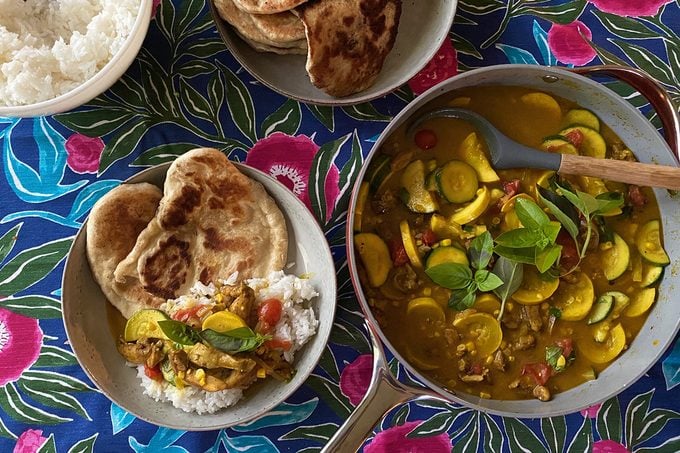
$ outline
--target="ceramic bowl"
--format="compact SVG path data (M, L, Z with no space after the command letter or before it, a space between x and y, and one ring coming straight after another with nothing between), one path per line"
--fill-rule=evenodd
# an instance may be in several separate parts
M104 67L91 78L85 81L79 86L68 92L51 99L28 105L14 106L0 106L0 117L29 117L50 115L71 110L86 103L105 91L119 80L132 63L138 54L146 35L151 19L153 0L141 0L140 9L130 34L121 48Z
M305 70L306 55L280 55L269 53L258 52L238 37L230 25L219 17L213 1L209 0L210 8L218 30L227 47L240 64L262 83L278 93L305 103L325 105L350 105L364 102L386 95L408 81L431 60L450 30L456 10L457 0L429 0L425 8L420 0L403 0L399 27L394 47L386 59L383 68L374 85L363 91L344 98L334 98L312 85Z
M85 252L86 236L86 223L82 227L75 239L66 261L62 287L63 318L68 338L79 363L97 387L116 404L137 417L154 424L174 429L198 431L220 429L249 421L273 409L302 385L316 365L326 345L332 325L335 311L336 289L334 263L323 232L304 204L279 182L258 171L240 164L236 164L243 173L261 183L278 204L286 219L289 237L288 261L294 264L285 271L297 275L308 273L314 286L319 293L313 304L319 323L317 332L305 346L296 353L294 366L297 371L290 382L282 382L271 379L259 382L244 392L244 397L235 405L212 414L199 415L182 411L167 403L157 402L144 395L135 368L128 367L116 348L116 338L106 322L112 308L92 276ZM161 187L169 164L163 164L146 170L129 179L126 183L150 182Z

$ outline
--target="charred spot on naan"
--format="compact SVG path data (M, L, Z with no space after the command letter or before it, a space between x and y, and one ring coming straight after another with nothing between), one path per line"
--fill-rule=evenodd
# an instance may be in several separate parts
M175 298L179 289L188 282L188 270L193 258L190 249L190 243L180 239L175 236L171 236L166 240L161 242L154 252L147 256L141 266L141 275L145 290L159 297L168 298Z
M195 187L187 185L182 187L180 195L175 198L172 203L167 206L159 220L161 224L164 228L176 228L187 223L191 213L201 204L201 192Z

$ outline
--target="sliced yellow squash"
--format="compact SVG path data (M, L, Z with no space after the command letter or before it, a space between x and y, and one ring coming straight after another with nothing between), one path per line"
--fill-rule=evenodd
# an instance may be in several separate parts
M385 242L377 235L373 233L361 233L354 236L354 243L366 271L370 285L374 287L378 287L384 284L392 267L392 262L388 248Z

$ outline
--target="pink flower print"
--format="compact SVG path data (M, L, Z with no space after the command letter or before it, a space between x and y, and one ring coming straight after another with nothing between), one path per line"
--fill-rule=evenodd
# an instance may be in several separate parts
M422 422L420 421L411 421L399 426L392 427L377 434L365 448L363 453L411 453L416 452L439 453L449 453L452 448L451 442L447 433L442 433L434 436L413 438L409 438L406 436Z
M295 137L279 132L275 132L266 138L259 140L248 153L245 163L266 173L286 186L311 209L311 201L309 195L309 177L313 160L319 150L319 146L307 136L301 135ZM331 165L325 180L326 222L331 218L332 212L339 194L339 171L335 165Z
M580 411L581 415L582 415L591 419L596 418L599 410L601 406L601 402L597 404L589 407L585 409Z
M372 377L372 372L373 356L370 354L363 354L358 357L351 363L345 367L340 376L340 388L343 395L347 396L352 404L356 406L363 398L366 393Z
M92 138L79 133L75 133L66 140L65 146L67 154L67 164L74 172L82 174L85 173L96 173L99 167L100 157L104 148L104 143L101 138L97 137Z
M43 334L36 319L30 318L0 307L0 386L17 380L26 369L36 362L40 352Z
M42 436L43 430L28 429L20 435L14 448L13 453L35 453L42 447L47 440L48 439Z
M575 21L567 25L553 24L548 32L548 44L552 52L559 61L566 64L573 64L577 66L581 66L587 64L596 57L596 53L589 43L592 38L592 33L588 27L583 23L579 21Z
M630 453L628 449L623 445L619 443L612 440L601 440L593 443L592 453Z
M662 6L673 2L673 0L637 0L633 1L629 0L588 0L592 3L600 10L604 12L620 16L638 17L641 16L654 16L659 12Z
M153 0L152 7L151 17L154 18L156 15L156 13L161 3L161 0Z
M458 72L458 68L457 53L453 45L451 40L447 38L430 62L409 81L408 84L412 91L417 95L421 94L430 88L451 77L455 76Z

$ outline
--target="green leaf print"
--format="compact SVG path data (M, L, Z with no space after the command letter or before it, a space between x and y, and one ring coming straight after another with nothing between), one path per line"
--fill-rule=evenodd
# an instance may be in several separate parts
M301 426L285 434L281 438L285 440L309 440L321 443L326 444L339 428L336 424L328 423L312 426Z
M334 108L329 106L325 106L309 104L306 104L309 111L314 115L316 119L324 125L330 132L334 132L335 124L334 112Z
M37 451L37 453L57 453L57 451L54 436L55 435L51 434L50 435L47 440Z
M479 422L480 412L476 412L458 432L458 433L462 432L464 434L455 440L452 453L461 453L474 452L478 451L480 442Z
M593 13L607 30L614 35L626 39L638 39L657 38L658 34L654 32L649 28L639 21L632 18L606 13L594 8Z
M13 312L37 319L58 319L62 317L61 304L59 300L50 297L38 295L29 295L17 297L8 297L0 302L0 306Z
M220 52L226 51L226 48L223 42L210 38L200 39L192 40L192 43L184 50L183 55L190 56L200 59L210 59Z
M317 219L322 225L326 223L327 217L327 208L334 208L326 206L325 183L331 166L337 157L342 147L348 140L351 134L348 134L340 138L322 145L314 158L310 172L309 179L309 193L312 209Z
M196 145L192 143L176 143L172 144L163 144L150 148L145 151L132 162L130 166L151 166L172 161L189 150L196 148Z
M575 436L574 435L567 449L568 452L580 453L578 452L589 453L592 449L593 439L592 430L592 426L590 418L588 416L584 417L581 425Z
M8 438L13 440L17 439L17 436L12 432L9 429L5 424L1 417L0 419L0 437Z
M241 132L246 137L254 144L257 140L255 128L256 123L254 106L252 98L244 83L227 67L219 63L218 64L222 72L226 77L226 85L227 105L232 118L236 126Z
M326 347L323 352L319 361L319 366L335 381L339 380L340 376L335 355L333 351L330 347Z
M623 439L622 419L619 402L617 397L613 397L603 403L602 404L598 411L596 425L599 437L604 440L612 440L621 443Z
M299 129L302 119L302 114L299 102L289 98L283 105L265 119L261 125L260 134L261 137L266 137L275 132L282 132L289 135L295 135Z
M425 420L409 433L407 437L428 437L433 436L447 432L453 426L458 414L446 412L440 412Z
M90 453L94 452L94 445L97 438L99 434L97 433L93 435L74 444L68 451L68 453Z
M91 137L100 137L109 134L127 123L135 117L141 118L125 109L113 107L109 109L101 109L81 111L74 111L56 115L54 116L60 123L69 128Z
M534 432L520 420L506 417L504 419L505 430L508 440L510 451L529 451L533 453L548 453L548 451L538 438Z
M52 425L72 421L72 418L61 417L55 414L50 413L36 407L26 402L19 393L16 388L14 383L9 383L0 388L0 408L13 419L24 423L41 425Z
M190 79L201 75L208 74L215 72L217 69L215 65L209 62L200 60L193 60L184 64L179 68L178 72L181 77L188 79Z
M80 402L74 397L66 393L40 389L40 384L20 379L18 383L19 388L28 396L41 405L58 409L67 410L75 413L88 420L92 420L87 412Z
M180 11L176 13L179 19L176 27L179 36L184 35L190 28L192 24L201 14L205 5L205 2L201 0L185 0L180 3Z
M16 242L18 235L23 223L19 223L4 234L0 238L0 264L6 258L13 248Z
M38 368L43 367L60 367L74 365L78 363L74 354L64 349L55 346L43 345L38 359L33 366Z
M484 15L498 11L503 9L507 3L507 2L500 0L462 0L457 4L461 11L476 15Z
M400 426L404 424L407 420L410 412L410 406L407 404L403 404L395 413L392 418L391 422L391 426Z
M9 296L21 291L31 286L41 280L51 272L66 255L72 242L72 238L67 238L53 241L31 248L22 251L15 256L0 268L0 295L5 296Z
M549 451L556 452L563 452L567 429L565 417L561 416L559 417L541 418L541 430L546 441Z
M626 444L632 451L637 446L648 440L660 432L669 421L680 418L680 413L675 411L661 408L657 408L650 411L651 400L654 393L654 388L646 393L638 395L631 400L626 411Z
M485 452L501 452L503 441L503 435L495 419L486 414L482 414L486 429L484 431L483 447Z
M184 79L180 79L180 94L182 105L189 113L195 117L211 122L215 119L215 114L211 105L201 94Z
M331 409L338 416L342 419L347 418L353 409L352 405L347 398L342 393L338 384L323 377L312 373L305 383L305 385L311 388Z
M148 131L150 124L146 121L135 120L134 123L124 128L105 145L100 158L99 171L99 175L103 174L112 164L126 157L132 153L139 143L144 134Z
M617 45L636 66L643 70L663 84L673 86L673 79L671 71L668 65L662 60L644 47L632 44L626 41L614 39L612 42Z
M557 5L543 6L533 6L540 2L534 2L526 1L517 11L517 15L529 14L560 24L568 24L574 21L581 16L587 4L587 0L576 0Z
M386 122L390 121L393 117L382 114L369 102L343 107L343 111L351 118L361 121L382 121Z

